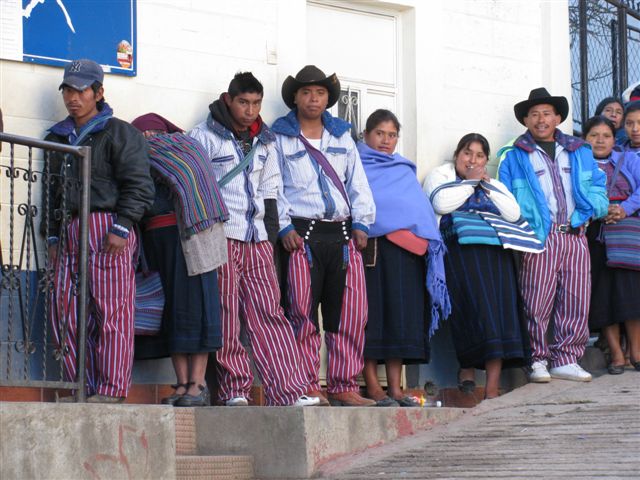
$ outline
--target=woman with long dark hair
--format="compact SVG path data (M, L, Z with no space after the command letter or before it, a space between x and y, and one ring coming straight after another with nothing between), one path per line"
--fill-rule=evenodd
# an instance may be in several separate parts
M530 352L527 330L522 313L516 274L516 266L512 252L501 245L480 243L481 239L470 239L464 243L461 237L463 230L456 231L454 217L459 213L477 215L480 226L484 223L480 214L489 214L500 221L515 222L520 219L520 209L513 196L502 183L489 177L486 166L489 158L489 144L485 137L476 133L470 133L461 138L454 153L454 162L445 164L437 168L426 178L424 186L436 213L441 215L440 229L447 248L445 259L446 277L452 305L451 321L453 340L460 366L458 382L461 389L468 392L475 386L475 369L486 369L485 399L499 396L501 368L526 365Z

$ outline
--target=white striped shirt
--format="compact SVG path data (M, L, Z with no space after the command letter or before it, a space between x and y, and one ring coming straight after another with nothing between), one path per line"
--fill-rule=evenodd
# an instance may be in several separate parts
M249 166L224 186L220 190L230 214L230 218L224 225L226 237L246 242L256 242L268 240L264 222L264 199L277 199L280 182L280 175L275 144L272 133L264 125L262 130L253 140L256 150ZM241 162L244 157L238 142L229 131L210 117L207 121L200 123L187 134L198 140L204 147L212 163L216 178L219 180Z
M281 233L291 227L291 217L337 221L341 221L351 217L353 226L366 232L375 219L375 206L370 188L356 147L348 131L338 137L331 135L327 129L323 129L319 150L323 153L343 183L352 208L350 209L337 187L308 154L303 143L297 137L280 134L276 134L280 165L282 175L284 196L278 200Z
M546 200L550 211L552 221L558 223L566 223L571 217L575 209L571 176L571 167L568 152L556 141L555 150L555 160L551 160L541 147L537 144L534 152L529 153L529 158ZM561 181L561 189L565 191L554 193L554 185L550 168L556 168ZM559 207L557 196L563 193L566 204L566 218L562 219L558 218ZM556 188L560 188L559 184Z

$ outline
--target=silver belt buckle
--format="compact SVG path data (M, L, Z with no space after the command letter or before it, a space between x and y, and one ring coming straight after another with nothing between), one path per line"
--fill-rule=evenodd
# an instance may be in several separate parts
M570 226L567 224L557 225L557 231L565 234L569 232L569 230Z

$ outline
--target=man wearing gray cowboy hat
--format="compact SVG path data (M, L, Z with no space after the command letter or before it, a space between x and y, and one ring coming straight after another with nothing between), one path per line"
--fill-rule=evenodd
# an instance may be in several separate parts
M608 200L605 188L606 176L597 166L590 149L583 140L564 134L556 127L567 118L569 111L567 99L561 96L551 96L544 87L531 90L529 98L516 104L514 110L517 120L527 127L527 131L515 140L514 145L504 148L505 156L499 168L499 178L514 195L520 205L522 213L546 247L543 253L524 253L520 273L520 285L532 348L532 363L529 379L533 382L549 382L552 377L577 381L591 381L591 375L580 367L577 362L584 352L589 335L587 322L591 285L589 252L585 235L585 226L590 220L606 216L608 207ZM554 342L547 346L547 329L553 315Z
M340 94L340 82L335 74L328 76L315 66L309 65L300 70L295 78L289 76L282 85L282 98L291 111L287 115L276 120L272 128L276 136L283 182L283 198L278 199L280 219L280 238L289 258L285 260L287 285L283 287L287 314L294 327L303 357L303 367L310 385L309 395L319 397L325 406L329 403L322 393L319 382L320 348L322 340L319 332L318 307L322 304L322 316L328 353L327 386L330 403L334 405L371 406L377 402L359 396L356 378L363 368L364 331L367 318L366 290L361 251L366 245L369 225L375 221L375 205L357 149L350 135L350 124L329 114L326 110L337 102Z

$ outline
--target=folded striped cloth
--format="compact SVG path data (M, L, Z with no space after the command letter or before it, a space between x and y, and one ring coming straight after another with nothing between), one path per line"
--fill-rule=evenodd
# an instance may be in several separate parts
M216 223L226 221L229 217L229 213L220 193L211 164L204 149L197 140L182 133L155 135L148 139L150 154L151 168L166 182L179 203L185 228L185 234L189 236L205 230Z
M472 211L453 211L451 215L453 222L453 229L458 239L458 243L463 245L470 244L479 244L500 246L502 244L495 229L482 218L478 212Z
M499 238L503 248L533 253L539 253L545 250L544 246L526 220L522 217L515 222L509 222L505 220L501 216L486 212L480 212L479 214L494 230Z

